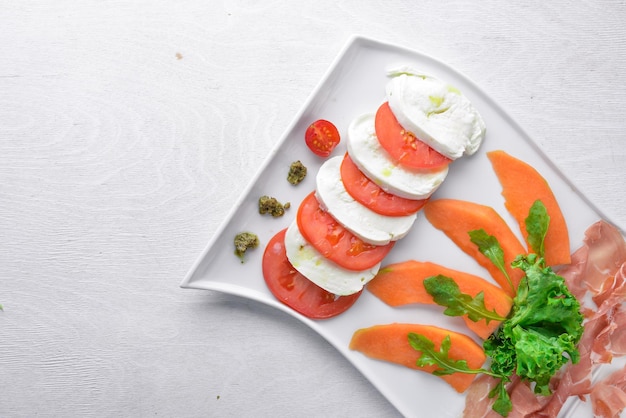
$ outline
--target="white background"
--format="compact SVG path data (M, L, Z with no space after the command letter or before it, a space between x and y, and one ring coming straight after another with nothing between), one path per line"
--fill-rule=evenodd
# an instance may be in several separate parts
M61 417L332 416L393 417L399 414L334 348L297 320L256 303L208 291L182 290L179 284L297 112L352 34L359 34L408 47L433 56L470 77L510 113L569 178L618 225L626 226L626 26L626 4L622 1L530 1L507 5L499 1L314 1L52 1L0 1L0 305L0 417Z

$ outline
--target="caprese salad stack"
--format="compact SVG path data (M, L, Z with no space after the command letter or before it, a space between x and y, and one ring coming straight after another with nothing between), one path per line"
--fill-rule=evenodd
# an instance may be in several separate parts
M446 178L450 163L456 159L476 152L485 136L485 122L471 103L459 90L436 78L407 67L402 67L389 72L390 80L386 87L386 99L375 112L356 117L347 129L347 154L327 159L316 174L316 188L300 204L296 218L287 229L281 231L272 238L266 247L263 258L263 274L270 291L282 302L306 316L318 319L332 317L348 309L360 295L364 285L376 275L384 258L397 241L409 232L420 209Z

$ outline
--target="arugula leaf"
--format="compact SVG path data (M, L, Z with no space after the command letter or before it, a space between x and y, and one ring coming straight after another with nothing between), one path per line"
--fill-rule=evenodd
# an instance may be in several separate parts
M416 362L417 367L434 366L439 367L431 373L437 376L449 375L455 373L478 374L486 374L501 380L496 387L497 391L493 391L488 395L491 397L497 396L492 409L506 417L512 409L512 404L504 383L509 381L507 376L501 375L485 369L473 369L468 366L466 360L459 360L451 359L448 354L451 346L450 335L446 336L442 342L438 351L436 350L433 342L424 335L415 333L409 333L408 338L410 345L417 351L421 353Z
M445 306L444 314L450 316L460 316L467 315L469 319L476 322L484 318L488 324L490 320L503 321L507 318L501 316L494 310L490 311L485 305L483 292L478 293L475 297L461 292L459 286L452 278L442 275L438 275L427 278L423 282L426 290L433 298L438 305Z
M541 257L543 257L545 253L544 242L548 229L550 221L550 217L544 204L540 200L536 200L530 208L528 217L525 220L525 224L528 235L527 239L532 250Z
M492 262L504 275L512 289L516 291L505 267L504 253L496 237L488 234L483 228L477 230L469 231L470 239L471 242L478 246L478 250Z
M436 350L433 342L424 335L415 333L408 333L409 344L417 351L422 352L416 363L418 367L432 366L438 366L438 368L431 373L437 376L448 375L459 372L461 373L478 374L488 372L483 369L470 369L465 360L459 360L451 359L448 354L451 344L450 335L446 336L442 342L439 351Z
M504 380L500 380L496 386L491 390L489 394L489 398L496 398L492 407L493 410L498 413L503 417L507 417L512 410L513 405L508 392L507 393L505 382Z

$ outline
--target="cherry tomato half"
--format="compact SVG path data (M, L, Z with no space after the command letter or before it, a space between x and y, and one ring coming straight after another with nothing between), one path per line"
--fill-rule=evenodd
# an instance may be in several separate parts
M312 319L324 319L333 317L342 313L352 306L362 293L362 291L348 296L338 296L323 289L312 282L298 272L291 264L286 255L284 240L286 229L282 229L268 243L263 256L262 268L265 282L272 294L281 302L298 312Z
M396 195L385 192L382 188L368 178L354 163L347 153L342 162L340 170L341 174L341 179L348 194L357 201L371 210L379 214L389 216L406 216L418 212L426 203L428 199L420 200L412 200L403 198Z
M375 127L376 135L381 145L390 155L394 159L406 167L417 169L433 169L442 167L449 164L452 160L439 153L418 138L412 133L405 130L397 120L387 101L378 108L375 118Z
M384 246L378 246L366 243L342 226L326 211L321 208L313 191L300 204L296 218L299 230L308 243L324 256L338 265L346 269L357 271L369 269L381 261L389 252L394 245L395 240Z
M321 157L328 157L340 141L340 136L338 131L334 124L326 120L321 119L312 123L307 129L305 133L305 142L312 152Z

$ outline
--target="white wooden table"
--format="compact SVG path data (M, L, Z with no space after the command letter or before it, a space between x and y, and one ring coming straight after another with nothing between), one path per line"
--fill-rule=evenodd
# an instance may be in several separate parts
M254 174L248 168L260 165L351 34L359 34L416 49L441 60L473 79L517 120L561 170L616 223L626 227L626 4L621 1L530 1L504 6L502 1L326 1L307 2L199 1L0 0L0 305L0 417L85 417L398 416L396 410L329 344L298 321L262 305L218 293L179 289L179 284Z

